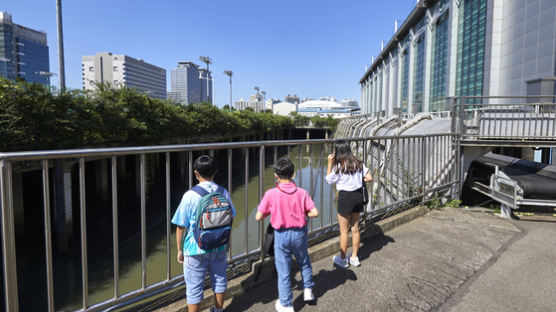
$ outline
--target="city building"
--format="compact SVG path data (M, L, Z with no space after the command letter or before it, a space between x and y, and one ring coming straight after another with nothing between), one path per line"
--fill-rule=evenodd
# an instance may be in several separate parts
M351 102L345 100L341 102L337 102L334 97L322 97L318 100L310 99L305 99L297 105L297 113L304 116L310 117L317 116L324 117L331 116L334 118L342 118L351 116L355 114L359 114L360 109L357 105L351 106Z
M35 30L12 22L12 16L6 12L0 12L0 76L10 79L22 78L29 82L35 82L50 86L50 77L51 75L49 65L49 51L47 43L47 36L45 32Z
M294 103L293 103L285 101L281 102L273 103L272 108L272 113L275 115L289 116L293 112L297 113L298 105Z
M276 99L270 98L265 101L265 109L268 110L273 110L273 106L276 104L282 102L278 99Z
M359 107L359 104L357 100L353 99L349 98L351 99L343 99L340 101L338 101L339 104L345 107Z
M254 111L257 112L261 112L266 109L265 108L265 102L262 94L257 90L257 93L250 96L249 101L245 101L242 97L239 101L235 101L234 106L235 110L243 110L249 107Z
M206 69L202 69L198 65L188 61L179 61L177 68L171 69L171 91L167 93L169 99L176 103L184 104L208 102L207 96L206 73ZM213 98L213 86L211 74L209 70L209 93L211 98Z
M296 95L291 96L293 95L288 94L283 101L293 103L295 104L299 104L300 102L300 98Z
M160 67L145 62L141 59L137 59L123 54L114 54L107 52L100 52L95 55L87 56L82 56L82 82L84 90L94 90L97 83L108 83L116 87L123 87L136 89L140 92L154 98L166 99L166 70Z
M246 101L242 98L240 98L240 100L234 102L234 108L237 110L243 110L247 108L248 107L250 107L249 102L250 101Z
M445 98L455 96L520 96L537 94L554 95L556 87L556 0L421 0L374 60L360 80L362 113L391 115L396 107L407 113L447 111L452 108Z

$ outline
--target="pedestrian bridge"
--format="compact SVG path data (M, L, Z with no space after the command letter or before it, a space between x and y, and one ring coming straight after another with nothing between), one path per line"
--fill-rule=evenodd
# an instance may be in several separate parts
M211 154L220 162L220 171L215 180L230 190L238 215L234 225L228 258L230 282L249 273L253 263L261 259L265 225L254 220L257 203L267 189L273 186L272 164L278 157L289 156L296 165L295 183L309 191L321 212L320 216L309 223L310 244L335 238L337 231L335 190L324 182L326 156L331 152L332 139L317 140L290 140L180 145L0 153L0 187L2 214L2 305L8 311L94 311L124 309L140 302L146 302L183 286L182 268L175 259L175 228L170 225L170 219L184 191L195 184L192 169L193 160L201 154ZM402 212L412 207L442 197L456 197L459 191L459 135L450 133L439 134L376 136L349 138L354 151L372 171L374 177L371 202L362 216L363 224Z

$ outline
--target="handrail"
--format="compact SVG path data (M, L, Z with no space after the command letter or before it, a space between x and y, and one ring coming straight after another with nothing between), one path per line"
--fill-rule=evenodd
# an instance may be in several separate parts
M446 98L449 99L456 99L469 98L476 99L474 98L487 99L491 98L495 99L502 98L500 99L508 98L512 99L527 98L556 98L556 95L530 95L526 96L450 96Z
M328 143L333 143L338 139L311 139L309 140L278 140L258 141L223 143L189 144L171 145L127 147L105 148L70 149L56 150L28 151L6 152L0 152L0 159L7 159L13 161L27 161L39 159L54 159L87 157L110 156L120 156L129 155L137 153L160 153L207 150L207 149L216 150L234 148L244 148L266 146L287 146L303 144L314 145ZM341 139L352 141L360 141L372 139L379 140L395 139L401 136L390 135L388 136L376 136L363 138L359 137L350 137ZM438 133L436 134L414 135L403 135L404 138L422 138L430 136L448 136L457 135L457 133Z
M291 147L299 147L299 155L291 155L299 160L298 170L302 173L303 160L309 157L309 180L300 173L298 177L298 186L316 191L315 181L320 181L320 207L323 211L319 220L311 220L309 234L313 236L319 233L338 230L333 204L334 194L331 188L324 190L325 147L336 139L315 139L310 140L285 140L176 145L75 149L51 151L0 152L0 193L1 199L5 302L6 310L18 312L18 294L15 252L13 177L12 167L14 163L40 160L43 176L44 218L49 220L50 206L48 193L54 187L48 183L49 160L66 159L77 160L78 184L76 191L80 194L78 199L80 231L77 235L81 242L80 252L82 281L82 296L81 311L96 311L122 306L183 284L183 276L172 276L170 269L171 248L169 241L171 229L170 222L170 177L173 173L170 160L170 153L185 152L188 186L193 186L193 151L204 151L212 153L218 150L228 152L220 155L228 160L228 188L232 191L232 167L244 161L244 195L245 207L235 207L244 213L243 236L232 240L231 245L242 249L239 254L234 255L231 248L228 256L231 265L246 261L261 259L264 233L264 226L261 222L255 227L249 217L252 207L247 203L250 192L255 191L259 200L263 196L265 180L264 171L268 166L265 157L266 152L273 153L276 159L278 147L287 147L289 156ZM452 191L451 196L456 196L453 190L460 180L454 166L446 166L447 162L459 157L459 135L454 132L422 135L399 135L345 138L356 146L356 150L368 167L374 170L381 166L387 169L374 178L373 185L381 185L380 192L365 213L365 220L381 215L392 214L408 207L411 203L426 202L434 191ZM87 245L87 212L86 190L85 161L96 160L100 157L104 157L111 162L107 171L112 184L108 189L111 193L112 203L109 208L112 216L114 276L113 287L113 298L99 302L92 302L89 293L89 279L87 255L91 254ZM125 293L120 292L118 229L118 201L120 191L117 186L118 172L117 160L118 156L137 156L138 165L136 174L139 190L140 233L141 275L139 288ZM146 227L148 220L146 204L147 192L147 154L158 154L165 159L163 171L167 174L161 183L166 188L164 209L166 238L164 259L167 269L164 279L147 285ZM48 234L45 238L48 311L54 311L55 291L52 280L52 238ZM252 175L249 171L250 162L258 163L258 179L254 180L258 187L249 190L248 184ZM322 145L316 163L317 171L313 171L313 147ZM240 161L232 154L233 150L247 151ZM257 246L250 246L249 236L257 237ZM45 233L50 234L50 223L45 221ZM327 215L329 220L325 222L324 208L329 208ZM249 149L257 155L250 160Z
M556 99L556 95L530 95L528 96L465 96L449 98L453 104L452 125L452 131L460 133L463 140L470 144L482 144L481 142L490 141L499 144L527 145L540 140L549 143L556 141L556 104L552 99Z

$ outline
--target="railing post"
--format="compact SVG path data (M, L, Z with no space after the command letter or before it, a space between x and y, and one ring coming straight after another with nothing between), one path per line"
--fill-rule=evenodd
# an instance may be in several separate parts
M86 204L85 181L85 161L83 157L79 157L79 189L80 211L81 240L82 283L82 306L83 310L86 310L88 306L88 268L87 245L86 214Z
M422 145L421 143L422 149L422 179L421 183L422 197L421 204L424 205L426 192L425 190L426 188L426 150L427 146L426 137L422 137Z
M259 203L262 198L264 193L264 180L265 158L265 146L261 144L259 152ZM259 240L260 256L260 260L263 261L265 256L264 245L265 231L264 224L264 220L259 222L259 232L260 236Z
M460 116L459 128L457 132L462 136L464 135L465 129L465 124L464 120L465 116L465 105L464 100L466 99L462 96L460 96L459 101L459 118ZM479 131L481 130L479 129L478 129Z
M451 132L454 133L456 132L456 123L458 116L457 111L458 113L457 106L457 98L449 98L449 99L451 103L452 115Z
M114 293L114 298L117 298L119 295L119 276L120 278L119 269L119 243L118 210L118 199L117 176L117 157L112 155L111 160L111 172L112 194L112 220L113 242L113 255Z
M456 134L456 154L457 160L456 158L457 163L456 170L457 170L456 174L457 180L458 178L457 185L457 190L456 195L458 199L459 199L462 188L463 178L461 152L461 136L460 134Z
M228 160L227 171L227 188L231 198L232 194L231 196L232 188L232 161L233 153L232 149L228 149L227 152L228 157L227 162ZM230 235L230 240L228 244L228 258L231 259L232 257L232 235Z
M141 281L142 289L145 289L147 286L147 268L146 264L147 258L147 245L146 238L147 240L146 229L146 178L146 154L140 154L140 197L141 195L140 203L141 225L141 266L142 270L141 277Z
M362 143L362 147L363 151L362 155L363 155L363 163L366 167L367 165L367 151L366 149L367 141L364 140ZM368 215L367 210L367 205L364 205L363 214L363 228L366 229L367 223L367 219ZM365 174L364 170L362 174L363 175L363 179L364 181ZM366 195L368 196L372 196L372 194L370 194ZM371 188L371 193L372 193L372 189ZM363 183L367 183L365 182L363 181ZM369 170L371 169L369 168L368 168Z
M166 263L167 268L166 273L166 279L169 280L171 279L171 248L170 244L171 240L171 221L170 221L172 217L170 203L171 205L171 182L170 175L171 170L170 153L166 152L165 155L165 165L166 199L166 252L167 256Z
M42 160L43 195L44 219L45 243L46 261L47 297L48 311L53 312L54 310L54 297L53 274L52 254L51 225L50 202L50 198L49 173L48 160Z
M19 308L18 299L17 272L15 245L14 216L13 208L11 164L6 158L0 161L0 194L2 213L2 247L4 282L5 304L5 311L13 311L17 312Z
M248 216L249 216L248 196L249 174L249 147L245 148L244 171L244 214L244 233L245 251L245 255L249 255L249 235L248 237L249 220Z

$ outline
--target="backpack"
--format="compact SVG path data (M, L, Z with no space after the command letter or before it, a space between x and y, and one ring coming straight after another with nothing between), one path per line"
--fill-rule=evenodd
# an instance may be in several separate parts
M227 244L230 237L233 218L232 206L229 200L223 194L225 189L219 185L215 192L210 193L202 187L197 185L190 189L201 196L196 208L195 221L196 227L192 230L195 240L201 249L208 250L216 248Z

